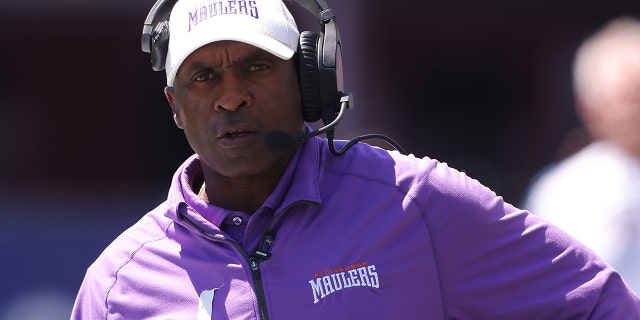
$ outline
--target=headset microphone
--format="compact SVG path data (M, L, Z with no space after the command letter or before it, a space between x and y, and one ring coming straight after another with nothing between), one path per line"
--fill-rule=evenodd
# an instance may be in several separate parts
M280 153L285 151L294 144L305 140L311 137L319 135L326 132L328 140L328 144L331 152L335 155L341 155L357 142L368 139L380 139L388 143L401 153L406 154L406 152L402 146L391 138L381 134L368 134L356 137L343 146L340 150L336 150L333 143L335 128L341 120L346 109L353 109L353 95L349 92L342 92L340 100L340 109L336 118L330 123L319 129L309 132L296 135L292 135L283 131L271 131L266 133L264 141L265 147L270 151L276 153Z
M265 134L264 142L264 146L270 151L276 153L280 153L285 151L292 145L297 142L305 140L305 135L301 134L293 136L286 132L282 131L270 131Z
M341 93L340 108L338 115L332 122L316 130L296 135L292 135L283 131L271 131L266 133L264 141L265 147L270 151L276 153L285 152L291 145L305 140L311 137L319 135L326 132L329 136L329 132L332 132L341 120L346 109L351 109L353 105L353 98L350 92Z

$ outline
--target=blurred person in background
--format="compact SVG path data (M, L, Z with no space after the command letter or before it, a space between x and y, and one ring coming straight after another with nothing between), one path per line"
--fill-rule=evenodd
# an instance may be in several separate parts
M561 227L593 249L620 272L625 280L637 293L640 289L640 22L636 17L624 16L612 20L584 41L578 49L574 60L573 73L576 112L584 124L584 131L589 135L589 143L578 151L543 170L534 179L525 197L523 207Z

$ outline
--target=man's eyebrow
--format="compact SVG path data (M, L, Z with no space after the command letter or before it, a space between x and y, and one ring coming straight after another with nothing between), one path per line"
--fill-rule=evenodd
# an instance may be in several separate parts
M207 70L214 71L222 67L220 64L214 65L208 62L193 61L186 63L184 63L181 67L183 73L191 73L202 70ZM274 56L268 52L260 48L254 47L250 52L234 61L233 61L231 65L239 64L243 64L249 61L266 58L267 59L273 58Z
M264 58L271 58L273 55L268 52L264 50L259 48L255 48L255 50L254 50L241 59L241 61L247 61Z
M195 70L210 69L212 70L216 67L210 66L212 65L208 63L196 62L191 62L185 65L185 71L191 71Z

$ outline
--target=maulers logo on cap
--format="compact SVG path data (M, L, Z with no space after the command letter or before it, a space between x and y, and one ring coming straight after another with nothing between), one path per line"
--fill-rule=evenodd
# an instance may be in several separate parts
M190 32L193 27L209 18L221 15L244 15L259 19L258 7L255 0L228 0L226 1L212 1L203 3L201 6L188 13L189 17L188 21L189 21L188 31Z

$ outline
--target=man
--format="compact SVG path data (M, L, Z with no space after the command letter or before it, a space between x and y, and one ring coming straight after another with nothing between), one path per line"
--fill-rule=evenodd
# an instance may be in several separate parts
M576 111L593 141L578 152L544 170L532 185L523 206L533 212L550 220L586 244L619 271L635 292L640 290L640 208L640 21L628 16L613 19L585 41L576 52L573 71Z
M430 158L421 159L359 143L340 155L333 148L333 140L316 137L295 140L278 152L268 151L263 142L272 131L298 137L305 129L306 79L293 62L308 54L297 52L299 34L292 17L281 0L247 1L246 11L233 10L219 1L179 0L172 9L166 69L168 86L165 91L177 125L182 128L195 154L177 170L167 200L118 237L89 268L73 310L72 319L516 319L640 319L640 301L610 266L565 233L531 214L511 206L479 182ZM329 10L319 11L323 21L333 20ZM334 142L344 152L345 141Z

